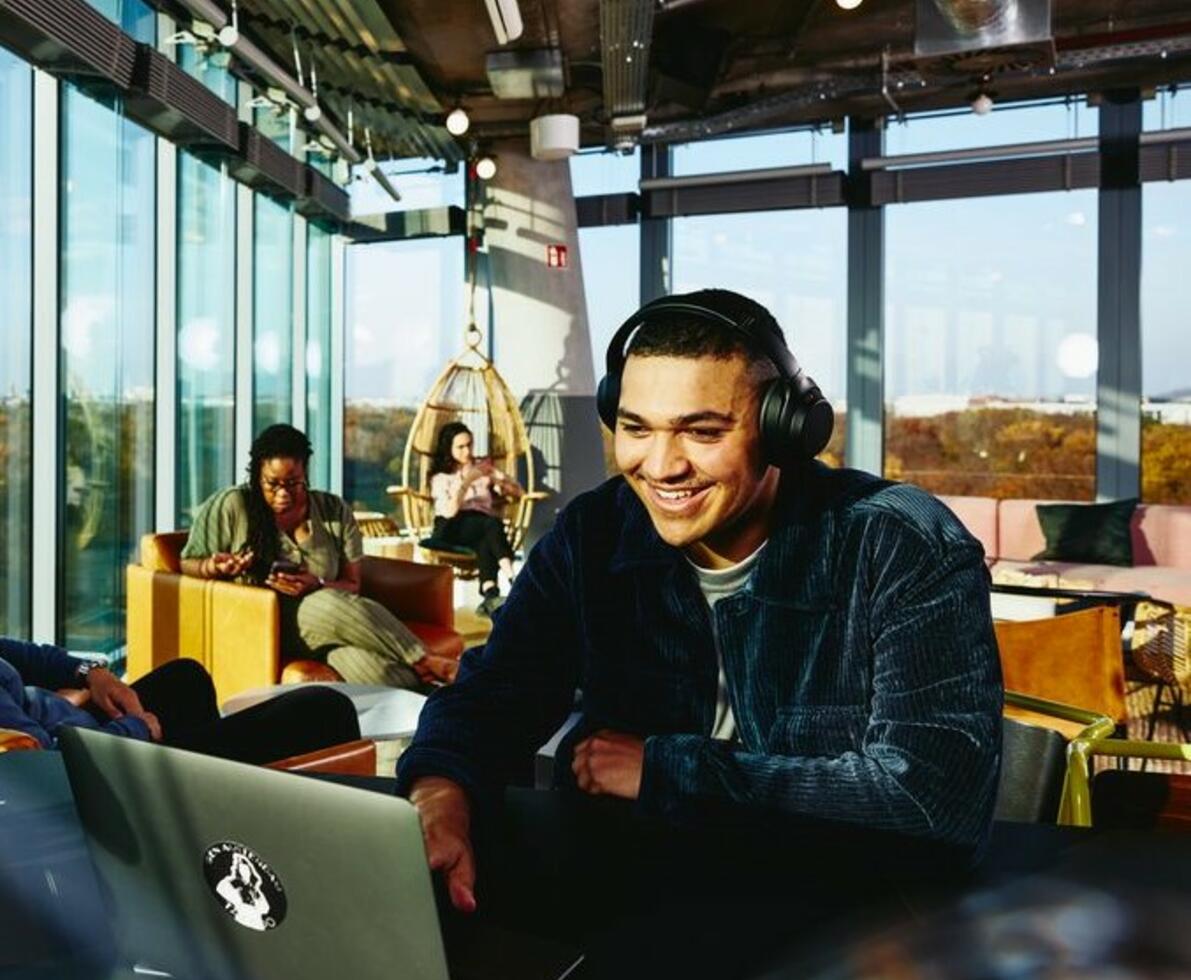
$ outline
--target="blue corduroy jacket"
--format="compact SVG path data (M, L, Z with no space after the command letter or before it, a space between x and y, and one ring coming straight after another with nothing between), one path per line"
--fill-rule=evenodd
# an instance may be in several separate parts
M422 713L416 737L398 764L398 793L424 775L444 775L460 783L478 804L488 803L564 721L580 688L584 719L575 737L603 726L647 737L639 806L646 812L696 823L703 804L737 804L781 813L850 823L976 849L990 829L999 771L1002 689L982 547L938 500L915 487L813 463L784 473L773 528L745 590L720 600L714 611L737 733L734 743L710 739L717 694L717 659L708 607L684 554L662 542L637 496L619 477L573 501L531 553L484 647L466 653L456 683L434 693ZM565 748L555 771L570 775Z

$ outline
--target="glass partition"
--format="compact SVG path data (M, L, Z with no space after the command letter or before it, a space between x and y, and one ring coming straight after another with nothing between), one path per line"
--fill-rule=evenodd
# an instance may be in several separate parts
M462 350L464 315L464 243L458 237L351 246L348 250L344 433L344 496L357 510L394 512L394 505L385 492L386 486L399 482L406 438L417 409L445 364Z
M1095 392L1097 364L1097 198L1094 190L894 206L886 208L885 474L943 494L1085 500L1095 497Z
M330 404L331 396L330 358L332 327L331 285L332 233L312 221L308 226L306 288L306 432L312 443L314 452L311 462L309 476L312 486L327 490L330 484L331 420Z
M889 155L912 154L1098 136L1098 117L1097 110L1089 107L1083 97L1068 100L996 105L987 115L979 115L969 109L948 110L943 112L913 115L900 122L892 118L887 120L884 151Z
M289 207L259 193L254 196L254 248L253 433L254 437L271 424L292 422L293 362L292 351L294 234L293 215Z
M837 170L846 170L848 155L847 135L843 132L835 132L829 127L814 129L723 137L673 146L672 169L674 176L683 176L730 171L787 167L824 163Z
M29 638L31 610L30 574L32 523L32 403L32 73L28 65L0 48L0 295L4 298L0 305L0 635Z
M233 440L226 435L234 431L235 375L235 242L236 186L224 168L217 168L183 151L178 154L177 299L176 527L188 527L198 506L212 493L236 480Z
M72 649L109 651L124 643L124 572L142 534L153 528L154 460L155 141L152 135L122 117L120 113L68 85L62 89L61 168L60 362L62 451L59 476L61 501L58 569L61 577L59 639Z
M1191 277L1191 181L1146 183L1143 188L1143 241L1141 303L1142 325L1142 500L1153 503L1191 504ZM1191 102L1191 91L1182 96Z

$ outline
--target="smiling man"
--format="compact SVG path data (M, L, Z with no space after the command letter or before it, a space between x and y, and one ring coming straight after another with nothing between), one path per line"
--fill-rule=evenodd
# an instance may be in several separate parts
M456 685L436 693L423 711L417 736L398 766L398 787L420 808L431 866L443 870L456 908L475 908L472 818L495 801L504 783L561 724L581 690L582 720L559 750L556 776L564 791L632 800L635 816L695 828L731 815L772 827L772 820L850 826L928 842L969 857L980 849L989 831L997 781L1002 694L982 550L943 505L919 489L815 462L831 431L830 407L787 348L779 326L765 308L733 292L709 290L650 303L623 325L612 342L598 399L601 416L614 430L615 457L622 475L572 503L529 557L484 649L466 655Z

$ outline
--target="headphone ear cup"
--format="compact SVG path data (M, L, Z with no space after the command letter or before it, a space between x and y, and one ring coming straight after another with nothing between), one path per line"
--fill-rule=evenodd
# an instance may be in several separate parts
M787 379L779 377L770 381L763 392L760 413L760 431L763 454L767 462L779 467L790 460L793 455L788 418L789 406L793 392Z
M596 404L598 415L605 426L611 431L615 431L620 392L620 377L615 374L607 374L600 380L596 394Z
M805 389L794 378L776 378L769 383L763 395L761 409L761 434L763 450L768 461L778 467L794 461L814 458L825 448L831 436L834 424L834 413L830 403L820 395L817 388Z

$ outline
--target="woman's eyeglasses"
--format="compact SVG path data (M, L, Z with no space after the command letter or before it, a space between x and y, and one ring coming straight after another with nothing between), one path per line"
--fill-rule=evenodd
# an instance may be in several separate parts
M262 487L265 491L271 494L284 490L291 494L301 490L305 490L307 486L307 480L298 478L285 480L276 480L269 478L262 477L261 481Z

